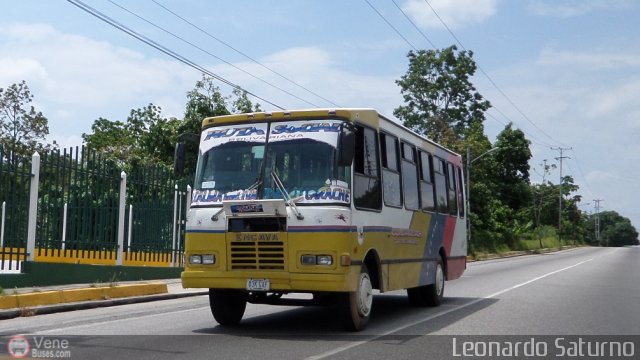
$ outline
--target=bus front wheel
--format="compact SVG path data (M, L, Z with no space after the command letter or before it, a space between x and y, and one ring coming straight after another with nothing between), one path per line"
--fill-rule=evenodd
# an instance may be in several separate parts
M365 328L370 318L373 301L373 288L370 275L366 265L362 265L362 268L358 280L356 291L347 293L343 295L341 316L346 329L350 331L359 331Z
M209 299L211 311L215 320L221 325L226 326L230 326L237 325L241 320L245 312L247 301L247 296L244 291L228 289L209 289Z

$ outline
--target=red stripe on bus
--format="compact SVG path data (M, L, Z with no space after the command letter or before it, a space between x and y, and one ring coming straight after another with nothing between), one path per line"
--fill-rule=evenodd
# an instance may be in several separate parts
M455 231L456 217L447 216L445 223L444 236L443 242L444 246L447 256L451 254L451 250L453 241L454 233Z
M452 280L460 278L466 268L466 263L467 259L466 256L461 257L449 258L447 261L447 275L446 280Z

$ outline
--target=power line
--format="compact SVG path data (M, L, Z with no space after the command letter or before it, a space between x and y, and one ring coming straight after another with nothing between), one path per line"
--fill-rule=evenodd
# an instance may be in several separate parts
M478 63L478 68L482 74L486 77L493 86L507 101L522 117L544 135L555 143L562 145L565 145L560 142L556 140L544 131L527 116L511 99L494 81L484 70ZM428 0L424 0L424 1L455 40L462 49L466 51L466 49L461 42L438 13L432 6Z
M150 39L147 37L129 28L79 0L66 0L82 10L116 28L173 58L209 76L222 82L233 88L246 93L279 109L284 110L284 108L270 101L251 92L228 80L223 77L212 72L183 56Z
M392 0L394 4L404 16L412 25L425 39L432 47L434 50L438 50L436 46L419 28L410 18L402 8L398 5L396 1ZM367 0L365 0L374 11L400 36L413 48L417 51L414 45L407 40L377 9ZM463 49L466 50L459 40L430 5L431 4L427 3L435 13L438 18L449 31L450 33ZM533 139L532 142L544 146L551 147L554 146L537 138L531 134L526 134ZM498 87L484 70L478 65L477 65L480 70L499 91L509 100L510 100ZM492 109L493 109L510 122L514 122L499 109L499 108L492 104ZM504 126L508 126L506 124L490 114L487 111L485 114ZM519 110L515 104L511 104L518 110ZM523 113L521 114L531 122Z
M554 159L559 160L560 165L559 167L560 171L559 194L559 203L558 226L558 236L560 247L562 247L561 233L562 225L562 202L563 174L563 160L570 157L562 155L565 150L571 150L572 148L557 147L552 149L560 151L560 156Z
M434 49L437 49L437 47L411 19L405 12L396 2L395 0L391 0L398 9L413 26Z
M418 51L416 47L405 37L401 34L401 32L390 23L383 14L374 7L369 1L370 0L363 0L387 23L387 25L390 27L407 43L410 47L414 49L414 51Z
M583 171L579 161L577 158L577 152L573 149L571 149L572 152L574 157L573 159L578 167L578 171L584 181L585 187L586 185L586 189L593 197L594 193L591 188Z
M324 97L302 85L296 82L276 71L258 61L245 53L241 51L217 37L213 35L209 32L198 26L172 10L155 0L151 0L156 4L163 9L181 20L196 29L213 39L246 58L259 65L265 69L285 80L291 83L313 95L319 98L336 107L340 107L341 106L332 101Z
M106 0L114 5L152 26L195 48L228 65L280 91L284 93L308 104L315 107L319 107L318 106L292 93L257 76L225 60L189 41L177 35L154 23L141 16L121 5L112 0Z

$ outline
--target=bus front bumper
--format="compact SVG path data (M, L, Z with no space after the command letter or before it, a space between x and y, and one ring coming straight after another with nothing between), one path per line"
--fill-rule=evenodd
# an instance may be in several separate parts
M183 288L208 288L231 289L246 289L248 279L268 279L270 284L270 292L346 292L355 291L359 270L354 267L346 274L328 274L277 272L237 272L194 270L190 270L182 272L181 277Z

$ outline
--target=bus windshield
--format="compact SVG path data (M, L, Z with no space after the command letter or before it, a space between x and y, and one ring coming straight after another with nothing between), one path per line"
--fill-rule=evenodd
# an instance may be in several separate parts
M274 175L281 180L289 198L302 205L315 203L350 204L350 166L336 166L337 147L341 121L335 120L307 120L268 124L253 124L249 126L225 126L205 130L202 136L194 189L192 205L220 205L225 200L279 199L285 197L273 180Z

